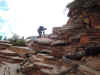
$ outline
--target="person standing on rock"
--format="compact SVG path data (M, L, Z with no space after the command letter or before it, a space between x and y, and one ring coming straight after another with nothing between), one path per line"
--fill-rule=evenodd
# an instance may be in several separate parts
M37 31L38 31L39 37L45 37L45 30L46 30L48 29L43 26L40 26Z

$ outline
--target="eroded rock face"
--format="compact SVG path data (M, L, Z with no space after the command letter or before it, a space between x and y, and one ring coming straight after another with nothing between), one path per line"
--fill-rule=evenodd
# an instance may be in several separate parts
M22 66L24 67L23 70L25 74L27 75L31 74L29 75L33 75L37 73L37 74L42 75L42 74L45 75L68 75L66 74L71 75L99 75L99 71L97 71L93 69L85 64L81 64L81 63L77 61L73 61L69 59L61 59L63 58L59 59L58 58L48 55L50 54L42 54L40 53L36 55L31 55L33 56L28 59L30 61L28 61ZM25 72L26 70L29 72Z
M20 65L18 64L5 63L4 65L0 66L0 75L24 75L20 72L16 72L18 71L16 70L20 68Z
M64 55L64 53L67 55L67 52L70 52L71 54L75 53L75 47L77 46L73 45L71 46L54 46L50 48L44 49L41 50L41 47L40 50L40 51L37 52L37 50L31 50L28 48L19 47L13 46L8 47L8 49L2 50L0 50L0 62L1 60L0 66L1 64L0 68L3 68L0 71L2 71L1 74L5 74L4 73L8 75L9 75L9 72L12 75L22 75L22 72L25 75L35 75L33 74L38 75L68 75L66 74L71 75L98 75L100 74L99 71L99 66L95 66L100 64L99 63L99 62L97 58L95 58L95 63L93 62L94 60L93 56L92 58L91 56L91 61L89 58L85 58L86 61L83 61L82 63L87 63L85 64L81 64L81 62L82 61L78 61L67 59L65 57L65 60L62 56ZM18 72L18 70L21 72L17 73L16 71L16 69ZM56 51L53 51L53 49L54 47ZM24 64L20 65L19 64L23 63L24 60ZM5 69L7 70L4 71L4 69ZM97 63L98 61L98 63L97 65L96 61ZM30 55L28 56L25 55ZM44 46L46 46L45 44ZM73 46L73 50L72 48ZM64 51L61 51L62 50ZM65 52L66 51L66 54Z
M89 57L87 60L87 66L88 66L98 71L100 71L100 62L99 57Z
M67 68L68 70L70 66L68 64L64 63L64 61L63 60L59 60L55 58L52 56L45 54L47 55L43 54L36 54L38 55L34 55L31 57L29 59L33 65L32 64L33 68L34 69L38 68L38 71L42 72L46 74L52 75L56 75L62 72L67 70ZM27 67L30 65L24 64L24 67L26 66ZM35 66L35 67L34 68L34 66ZM23 68L23 69L24 69L24 68Z
M20 64L19 63L23 61L23 58L19 56L19 54L12 50L7 49L13 46L6 43L0 43L0 48L3 47L1 51L0 49L0 75L23 75L22 72L19 72L18 74L17 69L21 68L20 67Z
M83 57L82 60L74 60L70 58L66 57L67 58L63 58L63 56L68 55L75 55L78 51L77 49L82 46L88 47L86 46L92 44L99 45L100 47L100 30L96 30L95 28L99 29L100 22L99 20L100 10L95 14L93 13L98 11L97 10L94 10L94 8L100 4L96 3L91 3L96 6L92 6L92 8L90 3L90 5L87 3L92 1L89 0L73 0L75 1L81 1L85 2L87 6L84 6L84 4L80 5L82 6L84 10L83 10L78 12L77 8L75 9L71 9L70 13L69 17L70 16L68 23L61 27L55 27L53 30L52 36L47 38L37 38L32 42L29 45L31 49L32 50L25 48L17 47L5 45L0 45L0 49L4 48L9 50L11 51L3 51L3 49L0 53L0 59L1 64L5 64L3 62L4 62L8 63L6 65L10 67L12 69L5 68L7 69L5 73L8 74L10 73L8 71L11 70L12 73L10 74L16 75L15 69L21 67L19 70L25 75L100 75L100 63L99 58L100 56L96 56L98 55L96 54L93 56L91 54ZM89 9L87 8L88 5L90 6L88 7L92 9ZM94 11L92 12L88 12L89 10ZM1 72L2 70L4 71L3 67L2 66ZM42 52L43 50L48 50L46 51ZM94 2L98 0L93 0ZM91 52L91 49L88 51ZM74 5L77 5L77 3L75 2L76 4ZM88 10L85 11L85 8L86 9ZM93 29L90 27L94 27ZM47 51L51 51L52 52L49 52ZM14 66L15 68L11 67ZM100 7L100 6L98 7L99 9ZM89 23L90 21L91 23L91 24ZM31 56L29 55L30 53L31 55ZM76 59L73 57L72 57L72 58ZM21 64L20 66L18 65ZM96 5L94 4L98 4ZM54 37L53 35L54 33ZM98 50L97 48L96 50ZM97 53L99 52L95 52ZM20 73L18 74L20 75ZM96 15L97 14L99 15Z

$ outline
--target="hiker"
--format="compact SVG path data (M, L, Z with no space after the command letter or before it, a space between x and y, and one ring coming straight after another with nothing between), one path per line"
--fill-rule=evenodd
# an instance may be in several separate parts
M40 37L44 37L45 35L45 30L48 29L43 26L40 26L38 29L39 38Z

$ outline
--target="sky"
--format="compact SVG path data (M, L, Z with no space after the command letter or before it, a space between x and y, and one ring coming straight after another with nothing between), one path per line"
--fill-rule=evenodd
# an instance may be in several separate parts
M47 28L46 33L47 34L48 34L52 33L52 29L53 27L57 27L61 26L66 23L68 18L67 15L66 10L65 12L66 8L66 5L72 1L73 0L0 0L0 32L5 32L7 36L12 36L13 33L15 33L21 36L25 36L25 37L38 35L37 30L40 25L42 25Z

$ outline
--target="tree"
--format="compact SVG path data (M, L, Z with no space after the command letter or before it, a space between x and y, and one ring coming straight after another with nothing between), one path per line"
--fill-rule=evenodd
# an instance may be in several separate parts
M11 44L13 44L15 46L26 46L26 42L24 38L25 37L19 38L19 35L15 34L9 39L9 40Z

